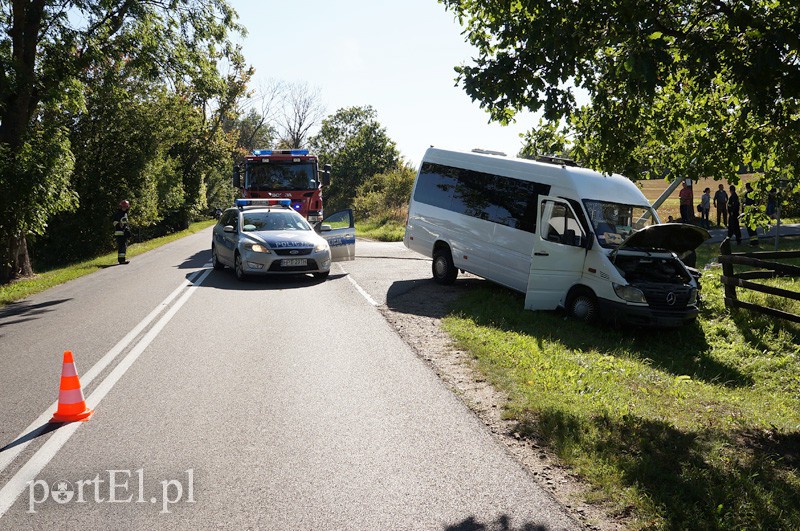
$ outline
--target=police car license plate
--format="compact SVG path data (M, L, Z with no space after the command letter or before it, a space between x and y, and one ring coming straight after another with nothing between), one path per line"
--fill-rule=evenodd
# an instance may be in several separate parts
M300 259L297 258L293 259L283 259L280 264L284 267L288 267L307 266L307 259Z

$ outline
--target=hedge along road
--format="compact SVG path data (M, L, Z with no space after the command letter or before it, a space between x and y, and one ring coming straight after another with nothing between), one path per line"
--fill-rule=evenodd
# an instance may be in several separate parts
M508 521L509 526L541 525L555 530L580 527L490 436L484 427L394 333L374 305L386 301L375 279L394 287L429 275L429 263L395 245L391 257L381 245L358 241L358 261L337 266L325 283L308 278L258 279L241 284L228 271L208 273L210 229L140 256L126 267L110 267L10 306L0 314L0 407L3 413L0 429L0 459L12 452L37 419L48 418L57 395L63 349L73 350L80 375L95 373L83 389L87 397L102 396L91 421L30 434L23 449L0 471L0 492L9 493L20 475L34 480L13 496L0 521L0 528L57 526L68 520L74 526L195 528L213 523L233 527L286 528L429 528ZM59 436L64 445L47 455L45 446ZM119 351L105 368L97 368L116 346Z

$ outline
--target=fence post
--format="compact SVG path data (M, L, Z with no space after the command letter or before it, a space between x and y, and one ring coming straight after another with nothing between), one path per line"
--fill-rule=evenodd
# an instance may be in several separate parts
M725 302L725 307L732 308L736 307L735 302L737 299L735 285L731 284L734 278L734 271L733 264L727 260L722 260L723 277L727 280L724 284ZM720 245L720 252L721 256L730 256L732 253L731 248L730 237L726 237Z

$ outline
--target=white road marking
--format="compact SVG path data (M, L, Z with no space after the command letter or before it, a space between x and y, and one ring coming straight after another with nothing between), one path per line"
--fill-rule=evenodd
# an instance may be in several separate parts
M202 271L202 269L189 277L183 282L149 314L128 333L91 368L84 375L79 375L82 387L86 387L100 373L160 314L187 286L191 285L194 280ZM57 408L58 402L56 400L14 440L18 440L34 430L46 424L50 419ZM19 444L5 451L0 454L0 473L30 444L31 440Z
M0 491L0 519L29 484L53 458L62 447L83 423L79 421L60 427L5 485ZM207 268L196 282L191 283L185 293L145 335L101 383L86 400L88 408L96 408L99 403L132 365L178 311L194 293L195 288L199 287L212 270ZM164 301L170 300L186 287L185 282ZM53 412L46 412L44 416L49 419ZM96 376L101 370L92 373L92 377ZM157 308L159 312L163 309L161 305ZM136 333L131 339L136 338Z
M362 288L344 268L341 264L337 264L338 266L346 276L347 279L354 285L357 290L372 306L379 307L380 305Z

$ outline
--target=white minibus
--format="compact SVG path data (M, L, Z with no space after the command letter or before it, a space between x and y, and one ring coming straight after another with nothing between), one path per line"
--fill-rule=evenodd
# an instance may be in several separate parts
M434 280L445 285L454 282L460 269L526 294L525 309L539 310L565 308L570 315L588 322L600 316L620 323L674 327L694 320L698 312L698 275L677 257L689 253L709 237L708 231L691 225L661 224L654 210L637 186L624 176L603 174L557 160L553 163L514 158L478 150L467 152L431 148L426 151L418 171L410 201L404 243L410 249L431 258Z

